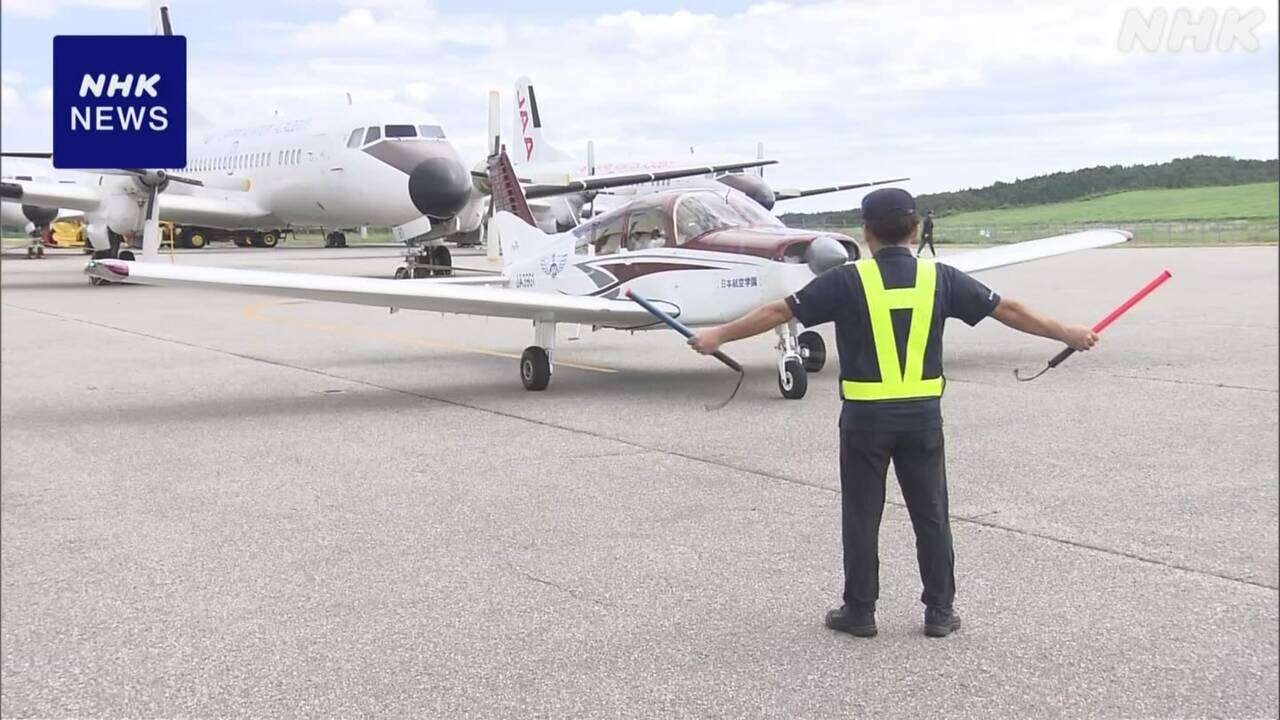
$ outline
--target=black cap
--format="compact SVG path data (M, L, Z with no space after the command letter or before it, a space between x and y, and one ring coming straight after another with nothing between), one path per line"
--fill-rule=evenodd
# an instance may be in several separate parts
M915 200L911 194L899 188L881 188L873 191L864 196L861 203L862 217L864 221L875 221L901 215L916 215L916 205Z

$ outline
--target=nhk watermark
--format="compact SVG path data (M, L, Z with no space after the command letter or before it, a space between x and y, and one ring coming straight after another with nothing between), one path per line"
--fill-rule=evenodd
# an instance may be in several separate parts
M1131 7L1126 12L1120 27L1117 46L1121 52L1145 51L1149 53L1162 52L1226 52L1237 51L1256 52L1261 46L1257 31L1267 19L1263 9L1258 7L1246 10L1231 8L1220 11L1214 8L1204 8L1197 14L1185 7L1172 9L1156 8L1146 11Z

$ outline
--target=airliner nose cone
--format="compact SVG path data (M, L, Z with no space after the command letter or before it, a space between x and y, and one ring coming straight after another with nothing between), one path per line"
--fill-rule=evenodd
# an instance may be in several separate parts
M410 174L408 185L411 200L418 211L431 218L440 219L451 218L464 208L470 196L472 185L471 176L459 162L449 157L433 157L421 161Z

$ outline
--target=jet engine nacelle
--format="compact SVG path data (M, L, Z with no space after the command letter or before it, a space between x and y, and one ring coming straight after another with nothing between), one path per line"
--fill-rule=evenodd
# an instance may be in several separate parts
M745 194L767 210L772 210L776 201L776 196L772 188L763 178L756 175L744 173L730 173L717 178L719 182Z

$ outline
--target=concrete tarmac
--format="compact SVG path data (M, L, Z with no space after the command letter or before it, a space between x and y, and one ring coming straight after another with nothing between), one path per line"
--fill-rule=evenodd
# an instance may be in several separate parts
M980 274L993 289L1075 322L1092 323L1167 266L1175 278L1105 333L1102 345L1031 383L1015 383L1012 368L1038 369L1059 347L986 322L973 329L953 322L947 335L946 431L962 631L946 640L925 639L911 527L895 486L882 523L880 637L860 640L825 630L821 615L840 600L835 358L799 402L779 398L771 336L729 346L749 371L739 398L719 413L701 407L729 392L734 378L714 361L693 355L674 333L561 332L555 377L544 394L521 388L515 359L533 337L527 322L384 310L173 288L89 287L78 254L0 262L0 501L2 542L0 712L4 717L343 716L438 717L1275 717L1277 713L1277 249L1255 248L1097 250ZM178 262L389 277L398 261L391 248L179 252ZM482 257L461 255L456 263L487 268Z

